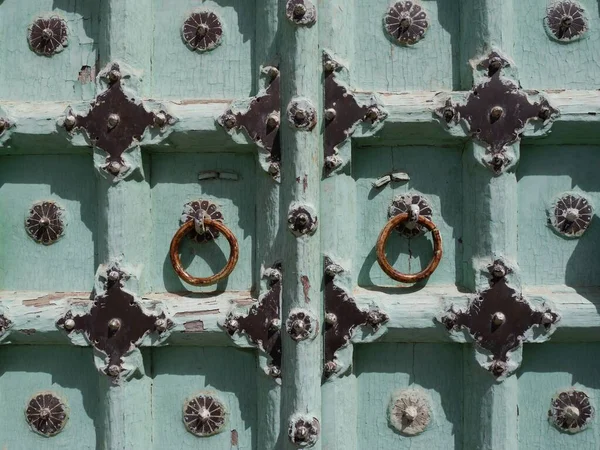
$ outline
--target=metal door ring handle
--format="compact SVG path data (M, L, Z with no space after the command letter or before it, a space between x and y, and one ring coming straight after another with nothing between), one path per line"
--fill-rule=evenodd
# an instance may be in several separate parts
M181 226L173 237L170 246L170 257L172 265L179 277L187 283L196 286L204 286L214 284L230 275L234 268L238 260L239 254L239 247L237 239L231 231L221 222L205 216L202 223L206 227L213 227L225 236L230 246L230 254L226 265L221 271L209 277L204 278L194 277L189 274L183 269L179 253L179 247L184 236L185 236L196 227L195 220L190 220L186 222Z
M410 220L410 213L402 213L391 218L381 232L378 238L376 247L377 255L377 260L381 268L388 276L397 281L408 283L414 283L429 277L436 269L442 257L442 242L440 233L435 224L424 216L418 215L417 222L432 232L434 248L434 254L432 259L426 268L419 272L414 274L405 274L394 269L387 259L385 253L385 245L392 231L400 224Z

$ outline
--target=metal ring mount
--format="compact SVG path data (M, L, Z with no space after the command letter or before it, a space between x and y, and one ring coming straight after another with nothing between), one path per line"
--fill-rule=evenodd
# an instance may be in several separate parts
M187 283L196 286L204 286L214 284L230 275L234 268L238 260L239 254L239 247L237 239L231 231L221 222L205 216L202 221L203 227L213 227L225 236L229 243L230 247L230 254L226 265L221 271L209 277L204 278L192 276L185 271L182 266L179 254L179 247L184 236L195 228L197 220L187 221L181 226L173 237L170 247L170 257L172 265L179 277Z
M394 269L387 259L385 253L385 245L392 231L400 224L408 221L410 217L410 213L402 213L391 218L387 223L379 235L376 246L377 256L377 260L381 268L388 276L397 281L408 283L415 283L428 277L435 271L442 257L442 241L440 233L436 226L433 222L421 215L417 216L417 222L432 232L434 247L434 254L432 259L426 268L419 272L414 274L405 274Z

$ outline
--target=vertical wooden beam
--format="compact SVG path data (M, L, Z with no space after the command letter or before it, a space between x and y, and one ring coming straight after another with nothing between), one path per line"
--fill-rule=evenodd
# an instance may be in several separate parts
M322 139L320 134L321 98L321 58L318 39L318 25L299 26L288 19L285 15L287 0L279 0L281 75L281 110L282 174L281 179L282 207L280 211L282 223L287 224L288 211L296 205L312 208L318 216L322 159ZM281 420L283 430L300 415L320 420L321 412L322 341L315 336L298 342L294 341L287 332L283 330L282 393ZM301 308L322 322L322 304L321 293L322 267L320 247L321 217L314 234L297 236L285 228L281 230L283 237L283 264L282 331L293 308ZM288 105L301 97L311 103L316 112L317 124L310 130L301 130L294 126L287 118ZM290 450L298 448L286 437L281 448ZM321 449L322 445L319 437L313 448Z
M356 250L356 222L357 212L356 184L352 176L352 160L343 171L321 181L324 194L321 214L323 227L321 237L323 253L331 258L346 270L353 287L357 281L357 276L352 263ZM322 425L322 436L323 448L334 450L356 450L357 440L357 379L352 372L342 377L331 379L323 384L322 389L323 402L322 413L325 419ZM348 70L352 73L352 61L354 54L354 42L355 0L330 0L321 4L319 27L320 41L322 47L330 51L348 65ZM344 144L343 154L351 155L351 140ZM339 214L340 209L345 214Z
M150 287L141 276L150 257L148 242L152 233L150 185L145 176L136 176L115 182L112 177L100 174L97 186L99 214L98 255L100 265L118 261L122 268L138 281L139 294L149 291ZM112 62L124 63L139 73L137 88L141 90L140 95L145 91L143 80L150 79L153 33L152 0L144 0L133 2L126 0L111 0L102 3L100 59L103 66ZM103 404L104 418L102 430L105 449L120 450L130 448L148 448L152 447L151 378L144 376L139 379L114 381L101 374L100 385L101 400ZM142 166L141 149L131 150L137 152Z
M284 258L281 253L280 186L257 162L256 167L256 241L255 246L256 252L254 272L254 284L259 295L264 294L261 290L261 267L268 267ZM285 433L281 433L281 388L274 378L262 370L269 364L268 357L260 355L259 360L260 370L257 379L258 402L257 407L257 415L260 419L257 424L257 448L281 448L282 439L286 438ZM278 0L256 0L256 27L254 47L254 64L255 76L258 81L259 67L276 64L277 43L276 38L278 22ZM255 87L256 91L263 87L259 81Z

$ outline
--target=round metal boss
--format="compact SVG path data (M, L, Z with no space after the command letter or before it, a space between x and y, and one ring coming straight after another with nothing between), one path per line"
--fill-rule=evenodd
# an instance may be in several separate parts
M212 395L208 395L200 394L184 402L183 417L184 423L188 431L196 436L203 437L214 435L223 431L226 420L226 411L224 405Z
M57 16L53 16L48 18L40 18L34 21L28 29L28 41L31 48L35 53L45 56L50 56L59 52L67 45L67 27L64 20Z
M571 237L579 237L586 231L590 224L594 213L592 206L586 198L579 194L573 193L569 193L558 198L549 210L549 218L550 224L556 232L564 236Z
M207 200L197 200L185 204L181 219L180 218L181 224L195 220L202 221L205 216L215 221L223 223L223 216L217 205ZM195 230L192 230L189 234L190 238L200 243L208 242L215 239L220 235L219 231L212 227L206 227L203 233L199 233Z
M413 436L419 434L425 430L429 424L431 419L429 403L428 397L424 391L417 389L404 389L393 394L389 407L389 416L390 424L397 430L404 435Z
M207 11L200 11L191 14L185 21L182 27L182 37L187 46L192 50L203 52L211 50L220 45L222 39L223 29L220 19L215 13Z
M572 389L558 393L552 400L550 410L548 411L549 419L560 431L571 433L576 433L581 431L587 427L592 420L595 413L594 409L591 405L588 395L581 391Z
M581 37L588 29L587 21L584 15L584 9L577 3L570 1L562 1L549 6L544 20L546 29L548 33L551 37L560 41L566 42L575 40Z
M395 197L388 211L388 220L402 213L410 213L413 206L418 208L418 215L424 217L429 220L432 220L432 209L426 198L418 194L409 193L401 195ZM395 228L397 232L408 238L420 236L426 232L426 228L417 222L409 222L407 221L400 224Z
M400 1L391 6L384 17L384 26L390 37L396 42L403 45L411 45L416 43L422 39L429 25L425 11L419 5L412 1Z
M49 437L54 436L62 431L68 419L68 409L64 402L55 394L51 392L40 392L30 399L26 408L25 413L26 419L32 430L44 436Z
M44 201L36 203L32 206L25 220L25 227L28 234L34 241L46 245L50 245L56 242L63 235L65 226L63 218L64 210L53 201Z

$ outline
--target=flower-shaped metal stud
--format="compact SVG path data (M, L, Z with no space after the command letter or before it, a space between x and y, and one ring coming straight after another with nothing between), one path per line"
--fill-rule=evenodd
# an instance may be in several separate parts
M50 56L63 50L67 43L67 27L64 20L57 16L53 16L48 18L40 18L34 21L28 28L28 41L31 48L35 53L45 56Z
M226 413L225 408L221 402L211 395L205 395L201 394L194 397L185 402L184 406L183 415L184 424L189 432L197 436L203 437L213 435L223 431L224 426L226 419Z
M25 221L25 227L28 234L32 239L39 243L46 245L50 245L54 243L62 236L64 231L63 212L62 208L52 201L44 201L36 203L32 206Z
M549 6L546 13L545 22L546 29L549 35L554 38L561 41L571 41L579 38L588 30L587 21L584 15L584 9L577 3L570 1L562 1Z
M425 392L418 389L404 389L393 394L389 407L389 416L390 424L403 435L414 436L424 431L430 422L430 414L429 401Z
M288 435L291 442L297 446L302 447L309 447L314 445L318 439L320 432L320 424L317 418L311 417L306 417L305 416L293 418L290 422L288 431Z
M213 220L223 222L223 215L215 204L206 200L195 200L184 205L184 210L181 219L181 224L193 220L197 220L202 223L204 216L207 215ZM195 230L189 233L191 238L200 243L207 242L216 239L220 234L217 229L206 227L203 232L199 233Z
M290 314L286 323L286 329L289 334L295 341L299 341L307 339L311 334L313 330L313 325L311 317L307 311L299 310L294 310Z
M429 25L427 19L427 14L419 5L412 1L400 1L391 6L384 17L384 25L386 30L394 41L403 45L411 45L416 43L422 39Z
M52 392L40 392L30 399L25 411L26 419L32 430L44 436L49 437L56 435L62 431L68 419L68 409L64 402Z
M310 101L300 98L296 98L290 102L287 109L288 119L291 126L299 130L306 131L310 131L315 127L317 120L316 110Z
M560 431L571 433L576 433L586 428L593 419L595 412L590 403L588 395L581 391L571 389L566 391L558 393L552 400L550 410L548 411L549 419Z
M296 236L309 235L315 233L318 223L318 219L313 209L308 206L299 206L294 208L291 208L288 214L288 227Z
M559 197L552 206L549 211L549 223L556 232L564 236L571 237L579 237L586 231L590 224L594 213L593 208L587 199L579 194L571 193Z
M215 13L208 11L200 11L191 14L185 21L182 27L182 37L187 46L192 50L196 50L202 52L211 50L220 45L222 39L223 29L220 19Z
M400 214L414 212L416 216L422 216L432 221L432 209L426 198L418 194L412 194L403 194L395 197L388 211L388 218L391 218ZM410 220L400 224L396 227L396 231L408 238L416 237L425 233L426 229L421 225L415 221L410 221Z

